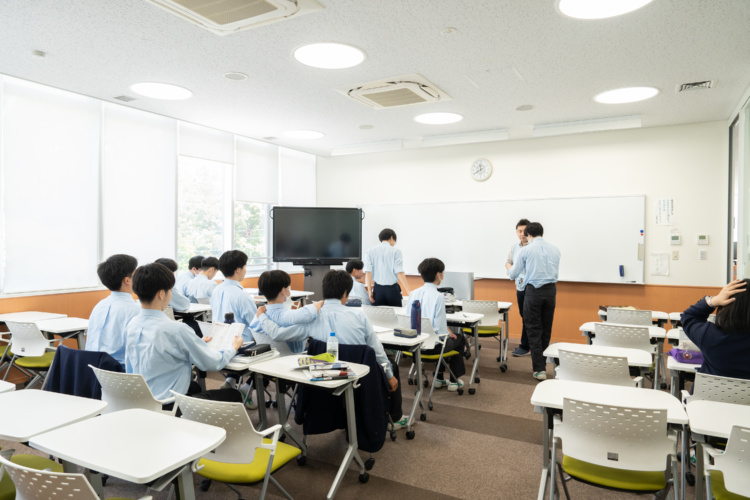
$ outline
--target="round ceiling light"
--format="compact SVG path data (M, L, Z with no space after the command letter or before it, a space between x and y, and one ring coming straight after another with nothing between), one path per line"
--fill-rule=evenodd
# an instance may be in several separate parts
M340 69L349 68L361 64L365 58L364 52L357 48L349 45L334 43L317 43L300 47L295 50L293 54L296 60L303 64L313 67L325 69Z
M247 79L248 75L245 74L240 72L228 72L223 75L225 78L230 80L237 81L242 81Z
M622 15L636 10L652 2L652 0L559 0L557 6L560 12L569 17L580 19L602 19Z
M282 134L287 138L300 139L316 139L324 137L323 133L317 131L307 130L289 130L291 131L286 131Z
M436 112L432 113L428 113L415 116L414 119L418 123L434 125L449 124L458 122L462 120L463 116L455 113L441 112Z
M526 105L521 105L516 107L515 110L518 111L530 111L536 108L534 107L536 106L529 104L524 104Z
M651 87L628 87L608 91L598 94L593 98L597 102L607 104L621 104L642 101L653 97L659 93L658 89Z
M136 83L130 86L131 91L143 96L157 99L170 100L180 100L192 97L193 92L185 88L170 84L153 82L143 82L141 83Z

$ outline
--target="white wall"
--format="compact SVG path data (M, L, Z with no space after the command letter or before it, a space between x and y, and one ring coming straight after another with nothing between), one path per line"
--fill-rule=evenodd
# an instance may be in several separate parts
M670 260L669 276L651 276L650 262L646 262L646 284L717 286L725 284L727 263L728 128L725 121L679 126L637 129L402 151L326 158L320 157L317 164L317 206L352 206L375 204L546 198L646 194L646 215L645 240L647 253L680 251L679 260ZM674 226L655 225L655 199L672 198L675 203ZM474 182L469 175L470 164L480 156L489 159L495 168L492 177L483 183ZM586 239L598 237L596 227L588 227L581 221L581 251L586 252ZM681 229L683 242L682 246L671 246L668 242L672 228ZM699 247L695 242L698 233L708 234L711 242L707 247ZM708 250L708 260L697 260L699 248Z

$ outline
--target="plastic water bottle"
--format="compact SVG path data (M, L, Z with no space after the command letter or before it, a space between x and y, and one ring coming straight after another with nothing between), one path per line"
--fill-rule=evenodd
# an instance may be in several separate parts
M411 315L411 328L417 331L418 335L421 334L421 304L419 300L412 302Z
M226 312L224 316L224 321L226 324L230 324L234 323L234 313L232 312Z
M329 337L327 341L327 353L334 356L334 362L338 361L339 348L339 344L338 340L335 336L335 332L331 332Z

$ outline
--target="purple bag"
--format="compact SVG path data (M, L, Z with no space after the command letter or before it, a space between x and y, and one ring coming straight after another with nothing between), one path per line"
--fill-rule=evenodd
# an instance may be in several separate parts
M669 353L673 358L679 362L683 363L701 365L703 362L703 354L698 351L692 351L681 349L676 348L669 351Z

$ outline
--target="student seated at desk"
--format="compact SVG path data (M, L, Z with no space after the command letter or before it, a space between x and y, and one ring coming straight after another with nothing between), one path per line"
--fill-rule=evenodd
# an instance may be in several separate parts
M191 305L189 299L178 290L176 285L172 290L172 298L169 305L174 311L181 312L187 311ZM175 276L178 269L177 262L169 258L159 258L153 262L163 265L169 269Z
M359 299L360 303L359 305L371 305L373 304L366 289L364 284L365 280L364 265L363 261L354 259L347 262L346 266L346 270L351 276L353 283L353 287L349 297L350 301L347 305L356 307L356 299ZM354 300L355 304L351 304Z
M456 391L464 385L463 381L459 378L465 374L464 356L465 338L462 334L456 334L448 330L447 324L444 295L436 289L444 279L445 264L437 258L429 258L422 261L417 268L425 284L411 293L405 309L410 315L412 304L416 301L420 301L422 318L429 318L437 335L448 334L444 352L455 350L459 352L459 356L453 356L447 359L452 375L449 382L444 379L444 364L440 364L435 385L436 389L447 387L449 391ZM433 350L422 351L423 354L440 354L442 346L436 346Z
M124 367L125 361L126 327L131 319L139 313L139 308L132 296L133 274L137 266L137 260L133 257L122 253L111 256L97 267L97 273L101 281L111 292L110 296L99 302L92 311L90 316L85 348L89 351L100 351L108 353Z
M194 303L199 303L199 299L210 299L213 291L218 285L213 279L218 272L219 264L219 260L214 257L208 257L203 259L200 272L195 278L189 281L185 287L187 297Z
M171 396L170 390L180 393L214 400L240 402L242 398L238 391L232 389L216 390L201 392L200 386L192 380L192 365L203 371L218 371L224 368L237 353L237 349L242 345L242 337L236 337L230 348L219 351L209 348L206 344L211 338L198 339L188 326L171 320L164 314L163 309L169 304L175 280L173 273L163 265L154 263L139 267L133 276L133 288L141 303L141 311L129 324L127 329L126 372L142 374L156 399L164 399Z
M303 341L309 337L326 342L331 332L335 333L340 344L366 344L374 350L378 363L383 366L388 385L391 392L390 413L396 430L407 425L407 417L402 418L400 385L398 379L398 365L389 361L371 323L359 310L345 306L352 288L352 279L344 270L331 270L324 277L322 284L324 303L315 321L286 327L281 327L268 317L265 306L259 307L257 315L264 332L277 341Z
M733 378L750 379L750 326L750 290L747 286L750 280L735 280L728 284L714 297L706 296L682 313L682 323L685 334L702 352L704 361L699 370L702 373ZM715 324L708 321L708 316L718 307Z
M200 269L204 256L198 255L189 259L188 266L188 270L177 277L175 287L181 294L186 296L186 285L195 278L200 271Z

